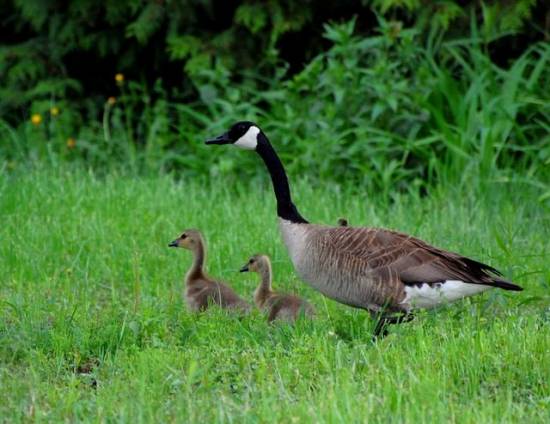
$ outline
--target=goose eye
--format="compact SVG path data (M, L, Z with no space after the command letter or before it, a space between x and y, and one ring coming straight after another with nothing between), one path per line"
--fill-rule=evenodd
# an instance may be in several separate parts
M184 239L188 236L185 234L186 233L182 234L180 238L183 239Z
M252 264L256 261L254 259L250 259L249 263Z

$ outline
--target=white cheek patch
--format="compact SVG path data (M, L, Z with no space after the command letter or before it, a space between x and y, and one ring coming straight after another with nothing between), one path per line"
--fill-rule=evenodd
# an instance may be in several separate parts
M244 135L240 137L237 141L234 142L234 145L240 148L250 150L255 150L257 146L257 136L260 132L259 128L255 126L251 126Z

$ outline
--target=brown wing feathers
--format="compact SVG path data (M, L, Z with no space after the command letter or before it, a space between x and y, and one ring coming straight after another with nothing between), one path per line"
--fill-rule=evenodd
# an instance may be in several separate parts
M488 285L510 290L520 291L523 289L499 277L501 273L493 267L457 254L436 248L420 240L402 233L381 229L367 228L338 227L329 229L326 242L338 251L347 253L363 263L368 271L373 272L386 268L396 273L403 284L409 285L437 283L447 280L459 280L470 283Z
M421 264L424 268L413 268L407 273L401 274L402 281L406 284L412 284L424 282L432 283L441 282L441 276L444 276L448 279L458 279L465 282L471 283L488 285L508 290L522 291L522 288L510 282L498 277L502 276L501 272L490 266L463 256L453 252L444 251L429 245L421 240L410 237L410 241L418 246L420 250L426 252L428 258Z

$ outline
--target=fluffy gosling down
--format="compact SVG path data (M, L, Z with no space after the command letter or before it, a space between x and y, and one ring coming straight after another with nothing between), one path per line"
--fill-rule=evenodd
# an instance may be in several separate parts
M236 294L234 290L227 285L208 276L204 268L206 259L206 245L203 236L199 230L189 229L183 232L180 236L169 244L169 247L178 247L187 249L193 253L193 262L185 277L185 299L189 309L195 312L206 310L210 305L215 305L225 309L233 310L239 312L248 312L250 309L250 305Z
M306 301L298 297L293 295L274 292L272 289L272 272L271 263L269 257L265 255L254 255L249 260L240 270L240 272L255 272L260 275L261 281L254 294L254 300L257 307L268 315L268 323L277 320L284 320L289 322L293 322L302 315L312 318L314 314L314 308Z

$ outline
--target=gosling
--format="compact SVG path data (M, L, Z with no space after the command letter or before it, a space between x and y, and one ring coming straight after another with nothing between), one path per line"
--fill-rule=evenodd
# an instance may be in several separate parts
M349 226L348 220L346 218L340 217L342 218L338 218L337 223L337 225L341 227L345 227Z
M265 255L254 255L249 260L240 270L240 272L257 272L261 277L261 282L255 291L254 296L255 303L258 308L268 314L268 322L272 322L275 320L284 320L288 322L293 322L301 315L311 318L314 314L314 308L306 301L296 296L292 295L274 292L272 289L272 272L271 263L269 257Z
M206 259L206 247L204 239L200 231L195 229L187 229L176 239L169 244L169 247L180 247L189 250L193 253L193 262L185 277L185 300L190 310L194 312L202 312L212 305L237 312L245 313L250 311L250 305L236 294L233 289L221 282L215 280L206 273L204 266Z

